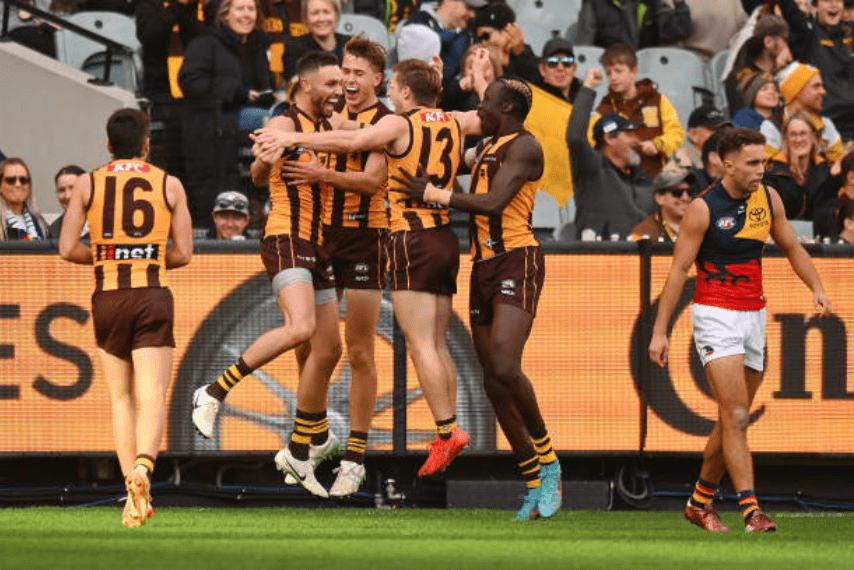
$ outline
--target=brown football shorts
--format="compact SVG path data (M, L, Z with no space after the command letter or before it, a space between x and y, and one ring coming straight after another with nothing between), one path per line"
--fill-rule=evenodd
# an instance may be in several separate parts
M322 247L307 240L285 234L265 237L260 243L261 257L269 279L273 281L274 277L284 270L296 268L305 268L311 273L313 286L315 290L329 289L335 286L334 277L324 254Z
M97 346L112 355L129 361L133 350L146 347L176 347L173 333L174 315L174 301L170 289L161 287L149 287L112 290L96 292L92 296L92 313Z
M472 325L487 326L492 323L495 304L502 303L518 307L534 316L536 311L545 276L544 257L539 246L530 246L512 250L508 252L473 264L470 291L470 321Z
M388 230L367 228L363 229L323 226L323 248L326 258L332 265L336 286L340 288L353 289L380 290L385 289L387 265Z
M459 268L459 243L456 234L447 226L409 231L399 231L391 233L389 252L389 285L392 290L408 290L431 293L436 295L449 296L457 292L456 281Z

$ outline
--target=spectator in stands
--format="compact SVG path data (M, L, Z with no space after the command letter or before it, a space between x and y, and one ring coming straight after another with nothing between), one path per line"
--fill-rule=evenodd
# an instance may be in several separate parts
M783 69L775 76L785 105L784 117L788 117L800 111L806 111L811 115L820 133L819 142L819 153L831 163L841 157L843 150L842 139L834 123L829 117L822 115L822 108L826 92L822 76L817 68L810 65L793 62ZM775 153L771 149L780 150L782 143L779 132L770 135L766 134L767 144L769 148L769 157Z
M321 51L332 53L341 60L344 46L351 36L336 33L337 26L341 13L341 0L302 0L302 8L301 13L303 22L310 32L304 36L286 38L283 69L285 78L289 81L297 74L297 63L302 56L311 51Z
M480 75L484 84L489 85L503 73L494 51L479 45L473 45L466 52L463 59L463 67L459 79L450 90L443 92L441 108L448 111L453 110L468 111L477 109L480 103L480 98L477 86L476 76ZM486 51L488 65L482 65L482 69L476 65L477 54Z
M572 104L581 86L581 82L576 76L577 64L575 57L572 43L560 37L549 40L544 46L541 59L538 66L541 80L538 84L544 87L546 91Z
M657 91L652 80L648 78L637 80L638 62L635 50L624 44L614 44L605 50L600 59L608 79L609 91L595 110L601 115L617 113L642 127L637 131L638 147L642 160L641 164L650 178L654 178L667 160L683 144L684 132L675 109L666 96Z
M854 21L854 0L844 0L844 4L842 20L845 21Z
M783 120L783 112L779 90L772 76L765 72L753 72L746 75L739 83L739 90L741 99L747 102L747 106L736 111L733 116L733 124L738 127L749 128L761 131L767 138L774 135L778 136Z
M779 0L780 7L791 29L790 43L793 55L797 60L817 67L825 81L827 92L822 113L833 121L844 139L849 140L854 139L854 115L851 111L854 100L854 57L852 57L852 45L854 45L854 21L843 21L843 13L844 3L840 0L811 0L815 12L814 16L807 16L799 9L794 0Z
M63 211L63 213L50 224L49 232L52 237L58 238L62 226L62 222L73 192L73 190L78 178L86 172L78 165L70 165L61 168L55 176L55 184L57 195L57 199ZM81 237L88 235L88 225L85 225Z
M801 111L791 115L783 127L783 143L781 151L774 155L768 163L765 181L779 193L785 208L786 217L790 219L813 220L814 235L823 237L836 235L832 212L838 205L837 194L841 184L840 179L832 176L829 163L818 153L818 142L819 132L810 114Z
M693 110L689 116L687 126L687 139L681 148L685 152L693 167L702 169L702 148L706 141L715 133L723 130L729 123L724 113L711 105L702 105Z
M700 168L693 168L694 181L692 189L692 193L696 195L706 189L724 174L724 168L723 163L717 150L718 143L724 131L717 131L703 144L702 151L702 160L703 166Z
M626 44L635 50L678 42L690 36L693 31L690 11L684 0L674 0L672 7L662 0L638 0L634 2L616 2L612 0L584 0L579 15L577 35L575 39L577 45L594 45L606 48L617 43Z
M25 162L19 158L8 158L0 162L0 240L42 240L50 237L49 226L35 205L31 174Z
M836 228L840 242L850 244L854 244L854 200L844 195L840 201L840 205L836 214Z
M656 212L638 224L632 231L631 236L633 240L647 239L674 243L678 235L681 222L687 208L693 197L692 188L695 181L693 172L689 164L683 164L674 156L674 160L669 161L654 180L653 184L655 201L658 207Z
M206 234L205 239L238 240L245 240L248 236L246 231L250 220L249 201L245 194L235 191L226 191L216 196L212 213L213 225Z
M841 177L841 186L838 191L840 199L846 197L854 201L854 154L848 152L839 163L840 167L838 173L834 172L832 173Z
M732 69L726 76L724 84L728 107L731 114L742 108L751 105L748 101L743 100L739 91L739 84L749 73L763 72L773 74L791 62L791 53L789 49L789 26L783 18L773 15L767 15L757 21L753 35L741 46L733 63Z
M184 110L182 120L182 145L187 173L185 182L194 224L204 227L209 226L214 197L220 192L239 187L238 143L249 144L248 138L242 135L238 138L238 116L242 107L256 104L266 108L274 102L271 98L272 82L267 59L267 37L259 28L259 5L257 0L223 0L217 12L217 24L208 28L188 45L179 76L180 85L189 103Z
M531 47L525 43L522 31L517 23L514 11L503 2L495 2L477 11L476 15L470 26L474 29L475 38L483 45L495 50L503 70L503 75L520 78L533 83L540 81L539 64L539 59L533 52Z
M747 21L748 16L739 0L684 0L689 10L692 24L692 33L682 40L679 45L695 52L702 56L707 61L715 54L727 48L731 39Z
M400 30L397 43L399 60L417 56L412 51L418 52L423 44L432 42L424 39L425 27L433 31L439 40L440 46L439 56L443 64L443 88L448 89L449 85L456 81L461 71L463 56L471 43L467 25L475 16L475 9L482 8L487 5L487 0L439 0L437 4L425 3L405 21ZM410 29L409 24L418 24Z
M655 211L656 205L653 198L652 181L641 167L635 150L638 144L638 138L635 132L640 126L617 114L608 114L598 119L593 128L594 147L590 142L587 135L596 88L603 79L600 69L594 67L588 70L572 110L566 134L568 145L570 149L575 187L576 215L576 224L582 239L589 239L587 234L591 232L599 236L628 236L639 222Z

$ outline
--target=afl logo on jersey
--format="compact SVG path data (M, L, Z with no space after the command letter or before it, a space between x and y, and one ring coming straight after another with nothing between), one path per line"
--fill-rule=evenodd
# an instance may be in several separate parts
M735 218L728 216L717 219L716 225L718 229L726 231L731 229L735 227L736 223Z
M108 172L126 172L145 173L150 171L150 165L134 162L115 162L107 167Z
M420 114L421 118L425 123L433 123L440 122L445 123L449 121L448 116L444 113L440 111L434 111L430 112L425 112Z

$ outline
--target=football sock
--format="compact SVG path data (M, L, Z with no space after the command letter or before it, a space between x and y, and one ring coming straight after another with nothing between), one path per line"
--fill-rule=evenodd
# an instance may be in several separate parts
M528 489L540 487L541 486L540 475L540 464L538 456L535 455L527 459L518 462L522 477L525 482Z
M755 491L751 489L747 489L738 493L739 507L743 516L745 523L759 510L758 500L755 495Z
M450 418L436 422L437 430L438 437L444 440L449 440L454 430L457 426L456 419L455 415Z
M241 356L237 362L226 369L218 379L207 387L207 393L218 400L222 402L233 387L253 371L244 361Z
M557 457L553 449L551 441L547 431L543 430L546 432L541 436L539 437L532 435L532 441L536 450L541 464L549 464L557 461Z
M363 464L364 462L366 446L367 446L368 432L351 431L348 440L345 454L343 460L349 461L354 463Z
M136 458L134 468L142 468L150 482L153 472L155 460L151 457L147 455L143 454L139 454Z
M318 413L321 417L319 420L315 421L311 428L312 430L312 436L311 445L322 445L328 439L329 429L329 425L327 415L327 411L325 410Z
M702 508L712 503L717 490L717 485L703 480L702 478L698 478L692 495L689 500L689 504L695 507Z
M309 459L309 445L311 444L313 435L321 428L317 427L326 419L326 412L314 413L309 413L298 409L294 423L293 432L288 447L293 457L298 460L303 461Z

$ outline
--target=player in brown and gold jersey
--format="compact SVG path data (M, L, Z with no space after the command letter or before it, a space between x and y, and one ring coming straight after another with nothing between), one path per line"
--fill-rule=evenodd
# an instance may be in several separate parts
M386 281L388 232L387 189L387 165L382 151L359 151L352 153L326 154L324 161L284 161L282 169L294 183L321 183L323 249L332 266L339 300L346 291L346 313L344 334L351 373L350 402L350 433L337 478L329 492L330 496L346 496L355 493L365 478L364 458L377 392L377 374L375 360L375 341L383 291ZM363 124L374 124L391 112L376 96L384 84L385 52L378 44L363 37L353 37L344 46L342 62L342 85L346 103L342 111L343 118Z
M92 312L96 339L111 398L113 430L119 462L125 477L128 499L122 516L125 526L138 527L153 514L150 504L150 481L165 426L166 393L171 379L173 348L173 299L168 287L165 270L186 265L190 260L193 246L191 220L183 187L180 181L145 161L149 151L148 118L143 112L133 109L122 109L112 114L107 123L108 148L114 159L109 164L79 178L65 216L59 242L60 255L71 262L94 266L95 291L92 297ZM80 241L81 231L88 220L91 249Z
M284 325L260 335L244 352L241 357L214 382L197 390L194 395L193 423L205 437L212 437L219 406L231 389L247 375L289 350L294 349L300 369L297 411L290 443L275 456L278 468L315 495L327 497L327 491L314 477L314 467L337 450L339 442L329 430L326 412L328 382L341 354L334 276L321 248L321 207L322 183L287 179L282 153L256 152L251 172L255 186L270 184L272 207L261 243L261 256L284 317ZM332 129L330 119L341 93L341 72L335 55L322 52L309 52L299 60L299 84L292 107L284 114L270 120L271 127L289 132L314 132ZM311 151L301 149L287 155L292 161L309 162L319 160Z
M451 297L456 291L456 279L459 263L458 239L450 228L447 208L403 198L399 186L389 183L389 203L391 210L390 284L396 316L404 333L422 388L437 425L437 438L419 475L432 475L448 466L458 453L469 444L470 437L456 425L456 374L445 340L451 314ZM283 148L307 147L324 152L352 152L360 150L383 150L387 156L389 172L397 173L398 165L413 171L419 168L438 186L452 188L460 159L462 135L479 132L466 130L454 117L436 108L441 89L441 78L427 63L416 60L404 60L395 66L388 93L396 112L363 129L314 134L285 132L269 127L256 132L253 137L259 147L281 154Z
M532 92L525 82L500 78L487 88L477 111L483 133L488 136L480 146L477 161L472 171L472 191L468 194L437 188L424 176L414 177L414 172L404 171L393 177L405 190L410 199L441 204L472 213L471 234L473 264L470 292L470 321L475 347L484 372L484 386L498 421L513 450L528 490L516 519L525 520L552 516L561 506L561 471L531 383L521 369L522 354L531 329L544 279L544 259L534 235L531 222L534 199L544 168L543 152L539 142L523 125L531 105Z

